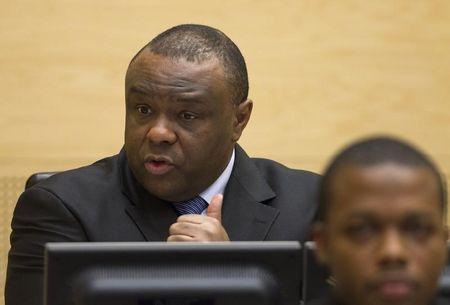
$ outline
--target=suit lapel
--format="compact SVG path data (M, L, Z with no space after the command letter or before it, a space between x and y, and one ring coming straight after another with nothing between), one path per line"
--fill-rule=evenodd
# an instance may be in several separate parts
M168 236L168 231L171 224L175 223L177 217L175 212L169 203L159 199L151 195L137 182L128 166L124 152L122 151L119 161L121 166L122 188L122 192L127 196L131 203L125 208L126 212L136 225L147 241L165 241Z
M176 222L176 215L169 203L163 202L159 200L145 202L148 207L143 206L143 204L137 205L129 205L126 209L127 214L131 217L136 225L147 241L165 241L167 238L170 225Z
M225 191L222 212L222 218L223 224L229 236L232 241L241 240L264 240L272 225L279 213L279 210L263 203L266 201L277 196L264 179L258 169L240 146L236 145L236 157L234 167Z
M279 210L264 203L264 202L277 196L261 175L258 169L240 146L236 144L236 157L234 167L225 191L222 212L222 223L232 241L243 240L264 240L278 215ZM130 204L125 208L126 212L136 225L147 241L165 241L168 236L168 229L176 220L177 216L170 204L151 195L136 181L128 166L123 149L119 157L121 176L122 192L129 198Z

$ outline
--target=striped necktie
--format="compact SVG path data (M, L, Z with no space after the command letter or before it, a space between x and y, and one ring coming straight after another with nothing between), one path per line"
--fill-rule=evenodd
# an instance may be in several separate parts
M196 197L185 201L172 203L173 206L178 216L188 214L200 214L208 207L208 203L202 198L199 196Z

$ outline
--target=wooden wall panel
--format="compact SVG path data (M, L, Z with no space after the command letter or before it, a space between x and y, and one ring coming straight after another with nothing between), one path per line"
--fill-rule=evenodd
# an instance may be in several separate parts
M173 25L190 22L208 24L221 29L237 43L247 60L250 78L250 95L255 103L254 115L240 143L253 155L269 157L292 166L321 171L327 159L342 145L361 136L376 133L387 133L402 136L415 142L435 157L446 173L450 173L450 10L450 2L433 0L362 1L288 0L173 1L65 0L22 1L1 1L0 22L0 171L1 177L26 176L35 171L59 170L80 166L117 152L123 143L123 79L128 62L137 50L156 34Z

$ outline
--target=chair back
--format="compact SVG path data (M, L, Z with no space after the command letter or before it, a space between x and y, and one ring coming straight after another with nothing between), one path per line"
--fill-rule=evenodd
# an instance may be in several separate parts
M450 298L450 241L448 241L447 244L447 254L448 256L447 263L442 272L441 276L439 280L438 288L438 292L439 296L441 296L445 298Z
M27 180L25 184L25 189L27 189L44 180L58 172L38 172L40 173L35 173L30 176Z

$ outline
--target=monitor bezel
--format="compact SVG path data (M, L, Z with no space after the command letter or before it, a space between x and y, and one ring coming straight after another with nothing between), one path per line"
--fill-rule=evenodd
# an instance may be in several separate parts
M284 305L299 304L302 261L302 247L300 243L295 241L265 242L245 241L240 242L186 243L147 242L99 242L65 243L47 243L45 249L44 290L44 305L63 305L57 299L70 293L70 285L80 273L100 266L104 268L125 268L138 265L144 268L146 267L164 264L168 266L179 264L182 259L183 265L202 264L223 264L228 265L233 263L245 266L263 266L278 279ZM64 284L64 279L69 282Z

